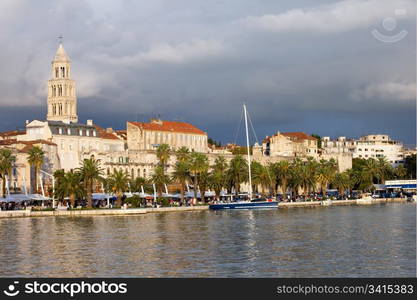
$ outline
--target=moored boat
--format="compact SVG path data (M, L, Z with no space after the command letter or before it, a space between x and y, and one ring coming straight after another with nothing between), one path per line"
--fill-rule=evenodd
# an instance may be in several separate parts
M238 201L232 202L234 201L223 203L216 203L209 205L209 209L215 210L230 209L272 209L270 208L278 209L278 202L272 199L256 198L252 199L252 184L250 152L249 136L248 131L248 119L246 107L244 103L243 107L244 111L246 133L247 155L249 186L249 191L248 195L249 199L245 201Z
M225 203L218 203L209 205L209 208L213 210L230 209L263 209L278 208L278 202L273 200L269 200L263 199L263 201L241 201Z

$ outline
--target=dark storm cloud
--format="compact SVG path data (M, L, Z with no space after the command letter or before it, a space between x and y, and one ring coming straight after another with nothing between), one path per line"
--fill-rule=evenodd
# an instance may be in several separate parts
M126 120L142 120L158 114L165 118L190 121L208 132L210 136L223 141L233 141L241 114L241 103L247 102L259 139L276 131L294 130L333 136L356 136L369 133L386 133L409 144L415 143L415 2L411 0L283 1L251 1L247 0L221 1L184 0L132 1L23 1L8 0L0 2L0 40L2 47L0 54L0 119L0 130L13 129L24 124L24 120L43 117L46 109L46 81L49 77L50 62L57 47L57 36L63 33L65 47L73 62L73 76L76 81L80 116L82 120L91 119L105 127L124 128ZM378 41L370 34L373 29L392 35L401 30L407 30L408 34L403 40L391 44ZM382 21L388 17L395 17L398 27L390 33L382 27ZM406 14L395 15L395 9L404 9Z

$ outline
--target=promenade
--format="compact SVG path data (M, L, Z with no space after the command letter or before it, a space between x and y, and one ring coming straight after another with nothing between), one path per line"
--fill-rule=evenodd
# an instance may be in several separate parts
M118 209L91 209L69 210L32 211L30 210L20 210L0 211L0 218L32 217L62 216L91 216L128 215L138 215L150 213L168 212L191 211L196 211L207 210L209 206L204 206L173 207L147 208Z
M144 208L118 209L92 209L43 211L20 210L0 211L0 218L36 217L59 216L101 216L118 215L122 216L129 215L138 215L150 213L170 212L193 211L199 211L208 210L208 205L204 205L200 206L176 207ZM327 206L356 205L370 205L383 203L396 202L403 203L407 202L407 198L389 198L373 199L364 198L366 199L348 200L314 201L298 202L280 202L278 206L280 208L314 207Z

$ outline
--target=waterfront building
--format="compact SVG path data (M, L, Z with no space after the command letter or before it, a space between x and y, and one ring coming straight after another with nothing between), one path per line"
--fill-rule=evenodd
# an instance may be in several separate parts
M363 136L358 139L347 139L344 137L340 137L335 140L332 140L328 137L323 137L322 142L322 147L325 153L352 153L353 158L372 159L384 158L394 167L404 163L404 149L402 143L392 140L388 135L378 134L376 135L369 135Z
M186 147L191 151L207 153L208 149L207 138L207 133L191 124L184 122L167 121L158 119L151 119L149 123L141 122L127 122L127 144L129 150L156 150L160 144L168 144L171 149L175 150L181 147Z
M303 132L292 132L282 133L278 131L277 133L271 136L267 136L262 143L263 154L267 156L280 156L303 157L317 157L318 153L318 146L317 139Z
M342 172L348 169L352 168L352 153L342 151L338 152L324 151L318 147L318 140L315 138L303 132L292 132L282 133L278 131L277 133L271 136L267 136L263 141L261 146L256 144L253 148L254 156L260 161L267 163L273 162L285 159L287 160L297 158L306 159L309 157L319 160L323 159L328 160L333 159L337 162L339 171ZM266 156L269 159L265 161ZM262 156L265 159L261 159Z
M42 149L45 154L43 164L41 168L44 171L51 174L60 167L57 144L44 140L20 141L16 139L8 139L6 140L0 140L0 149L7 149L11 150L16 159L15 163L12 169L9 180L9 187L11 191L24 193L23 192L31 193L36 185L34 181L34 167L29 165L28 160L28 153L30 149L36 146ZM51 184L51 178L47 176L44 176L44 180L45 184Z

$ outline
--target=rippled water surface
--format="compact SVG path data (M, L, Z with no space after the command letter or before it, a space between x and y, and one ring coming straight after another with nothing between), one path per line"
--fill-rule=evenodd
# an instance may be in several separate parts
M146 277L348 277L386 277L403 276L414 277L416 273L416 204L385 204L372 206L357 206L249 211L211 211L148 214L137 216L55 217L8 219L0 219L0 276L89 277L133 276Z

